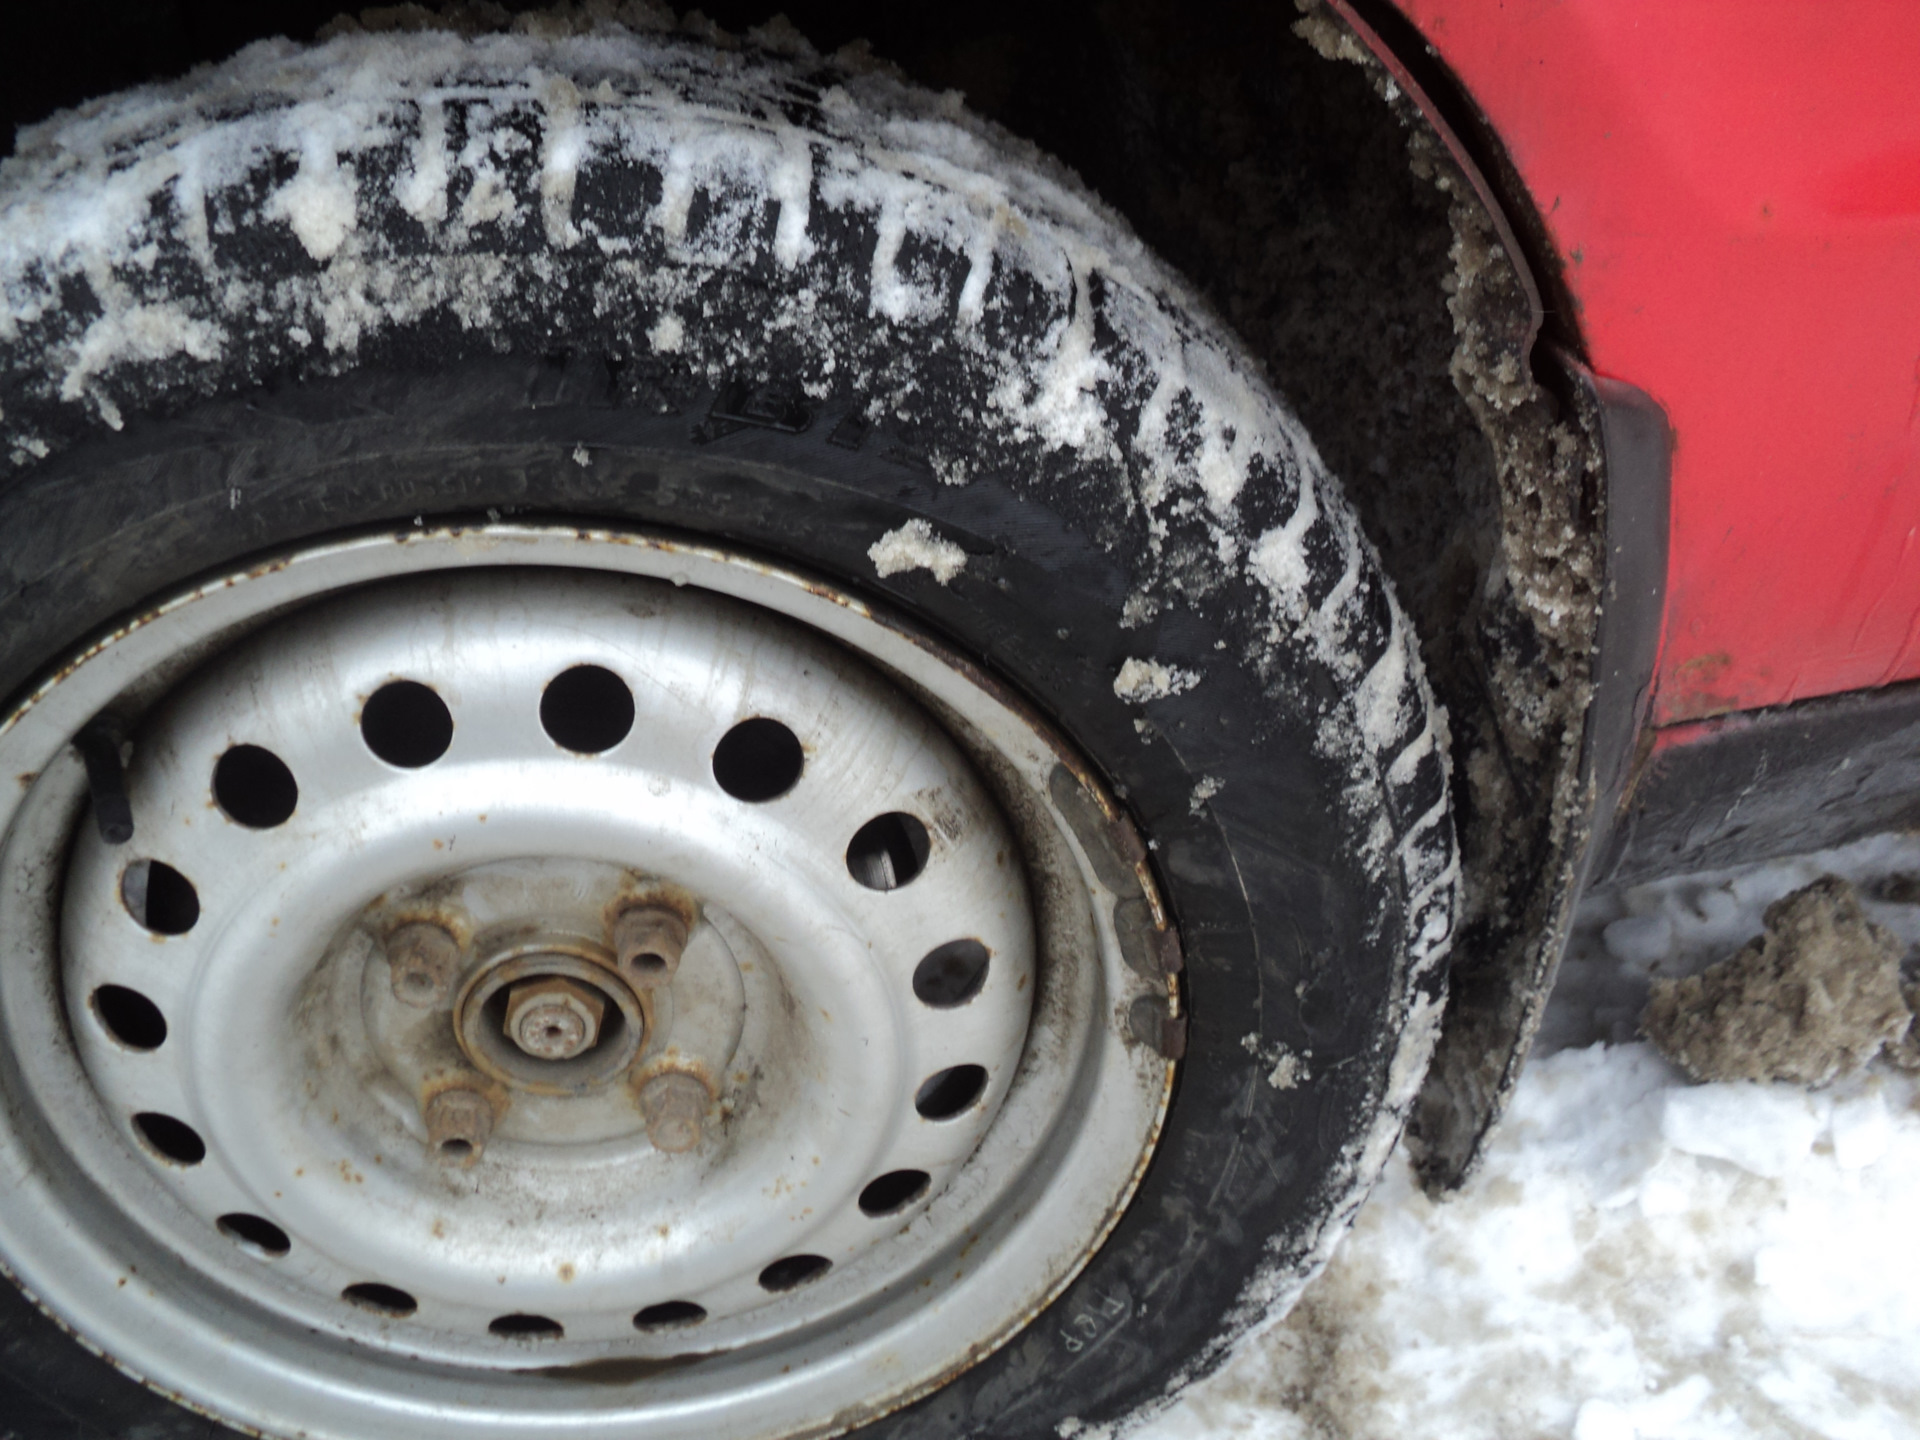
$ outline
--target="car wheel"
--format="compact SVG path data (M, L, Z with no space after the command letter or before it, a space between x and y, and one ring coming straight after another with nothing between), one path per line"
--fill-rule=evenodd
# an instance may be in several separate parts
M314 48L262 45L188 81L103 100L26 135L0 194L4 581L0 979L0 1254L25 1295L4 1313L7 1402L46 1433L197 1435L206 1416L265 1433L359 1440L468 1436L1050 1435L1151 1409L1291 1303L1384 1163L1433 1042L1458 889L1440 717L1376 560L1296 421L1175 278L1049 161L940 98L782 46L726 49L604 25L576 34L342 36Z

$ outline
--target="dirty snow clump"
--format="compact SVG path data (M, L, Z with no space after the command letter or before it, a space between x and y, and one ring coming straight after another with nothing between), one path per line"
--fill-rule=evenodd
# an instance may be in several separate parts
M930 523L923 519L913 519L886 533L868 549L867 555L882 578L918 569L926 569L941 586L946 586L964 570L967 557L960 545L936 535Z
M1127 703L1140 704L1185 692L1199 683L1200 677L1195 672L1177 667L1164 665L1154 660L1129 657L1123 663L1113 684L1114 694Z
M1700 1081L1775 1080L1818 1086L1861 1067L1884 1047L1900 1044L1912 1020L1901 993L1899 969L1903 949L1894 936L1866 918L1856 891L1846 880L1829 875L1767 907L1764 934L1729 958L1690 978L1654 980L1642 1025L1662 1052Z

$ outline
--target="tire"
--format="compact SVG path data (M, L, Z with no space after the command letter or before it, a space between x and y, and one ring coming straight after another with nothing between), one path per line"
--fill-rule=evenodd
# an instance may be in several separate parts
M940 98L788 48L726 50L606 26L585 34L343 36L309 49L264 44L183 83L126 93L26 132L0 192L0 418L8 461L0 502L0 688L24 705L162 596L330 539L556 524L730 546L892 612L1034 707L1123 803L1185 950L1175 996L1133 1033L1180 1063L1171 1105L1143 1181L1103 1243L1046 1311L928 1396L870 1420L862 1435L1035 1437L1147 1414L1284 1311L1325 1260L1392 1148L1436 1033L1459 885L1440 715L1372 550L1297 422L1185 287L1048 160ZM117 1373L69 1337L60 1294L0 1301L0 1409L19 1436L211 1436L194 1376ZM603 1403L609 1380L546 1391L556 1414Z

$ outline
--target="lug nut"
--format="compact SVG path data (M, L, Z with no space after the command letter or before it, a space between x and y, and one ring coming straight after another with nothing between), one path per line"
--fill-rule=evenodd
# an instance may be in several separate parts
M504 1033L525 1053L537 1059L554 1061L571 1059L585 1053L597 1043L606 1008L606 998L590 986L559 975L519 981L509 989Z
M468 1168L479 1159L490 1136L494 1121L493 1107L487 1098L476 1090L465 1088L449 1088L434 1095L424 1111L430 1152L440 1164Z
M669 1153L685 1153L700 1144L705 1117L711 1097L705 1084L695 1076L682 1072L669 1071L653 1076L639 1091L638 1104L651 1141L656 1148Z
M457 941L443 926L429 922L413 922L401 926L388 937L385 952L390 968L392 989L397 1000L416 1008L432 1008L446 1001L459 965L460 949Z
M636 989L647 989L663 986L671 980L679 963L689 933L685 920L671 909L650 905L637 905L622 912L614 924L613 946L620 971Z

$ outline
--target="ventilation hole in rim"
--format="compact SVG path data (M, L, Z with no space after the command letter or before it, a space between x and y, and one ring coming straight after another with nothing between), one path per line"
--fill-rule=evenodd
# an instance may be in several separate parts
M90 1003L95 1015L115 1040L132 1049L149 1051L159 1048L167 1038L168 1027L162 1012L149 998L134 989L106 983L97 987L90 997Z
M258 829L273 828L285 822L295 811L299 790L291 770L276 754L258 745L242 744L229 748L216 763L212 784L213 795L226 816L244 826Z
M374 691L362 708L360 725L364 741L376 757L399 768L421 768L440 758L450 747L454 726L451 714L443 699L427 685L411 680L395 680Z
M975 1064L966 1064L937 1072L923 1083L916 1094L915 1108L922 1117L932 1120L949 1119L967 1109L978 1099L985 1087L988 1075L984 1068Z
M267 1258L281 1258L290 1251L291 1242L285 1231L264 1217L242 1212L236 1212L220 1216L216 1222L217 1228L243 1248Z
M636 710L631 690L621 678L608 669L594 665L579 665L562 672L547 684L540 702L540 719L547 734L562 747L581 754L599 754L619 744L631 732Z
M928 953L916 967L912 983L913 992L922 1003L935 1008L953 1008L971 1001L984 985L990 964L990 951L980 942L971 938L949 942Z
M140 860L128 865L123 872L120 886L123 903L134 920L154 933L170 936L185 934L199 919L200 907L195 888L187 878L172 867L156 860Z
M734 725L716 746L711 760L714 776L723 790L735 799L755 803L769 801L787 793L799 780L805 761L804 749L793 731L778 720L757 716Z
M899 812L891 812L871 819L856 832L846 853L847 868L854 879L871 890L888 891L904 886L918 876L924 868L930 851L930 839L925 826L914 816Z
M695 1324L706 1319L707 1311L695 1302L676 1300L647 1306L633 1316L633 1327L642 1330L663 1329Z
M531 1314L516 1313L499 1316L490 1322L488 1329L494 1335L509 1338L536 1339L556 1339L564 1337L564 1328L560 1323L548 1317Z
M199 1133L183 1121L161 1112L140 1112L132 1118L142 1138L152 1150L163 1158L185 1166L197 1165L206 1157L206 1145Z
M898 1211L921 1197L929 1187L930 1177L926 1172L911 1169L889 1172L870 1182L861 1192L858 1201L860 1210L869 1216L878 1217Z
M831 1260L818 1255L800 1254L780 1258L769 1265L759 1274L759 1284L766 1290L777 1293L792 1290L825 1274L831 1267Z
M419 1304L413 1295L396 1287L377 1282L361 1282L347 1286L341 1293L341 1298L361 1308L391 1317L404 1318L415 1314Z

